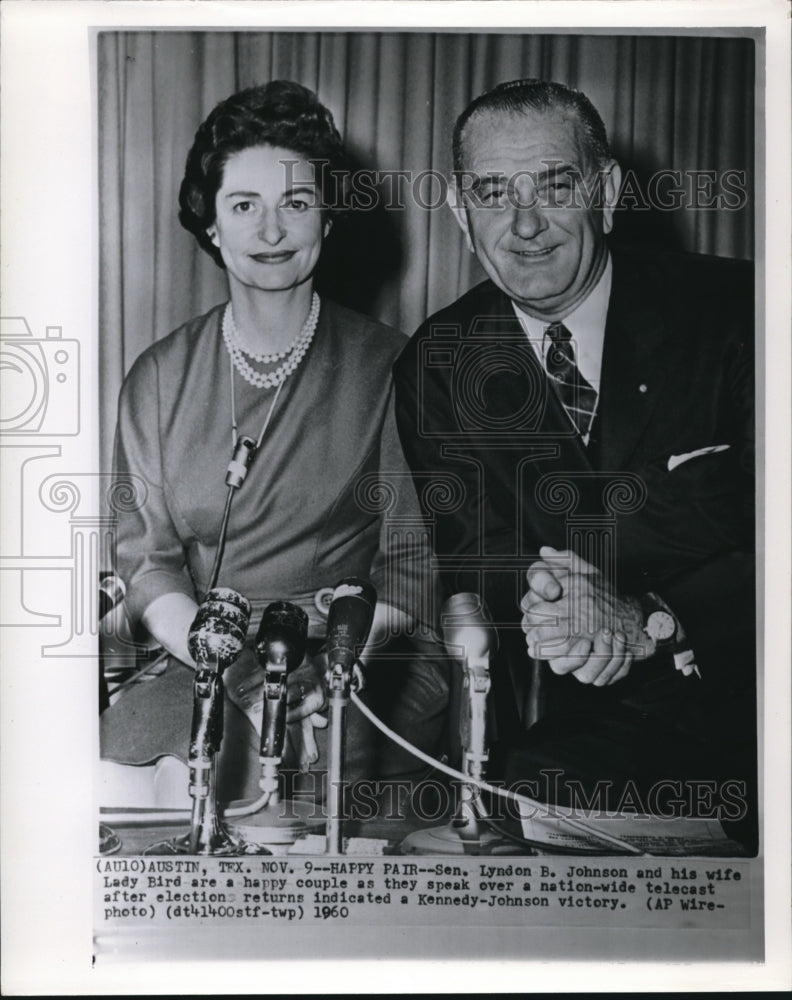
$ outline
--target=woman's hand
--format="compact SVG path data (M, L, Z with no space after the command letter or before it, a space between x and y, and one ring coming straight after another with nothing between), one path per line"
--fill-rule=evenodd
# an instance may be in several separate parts
M263 669L259 666L253 650L246 646L235 662L223 672L223 681L226 694L230 701L245 714L259 736L261 735L265 674Z
M263 670L258 664L253 650L245 646L236 661L223 672L223 679L225 690L230 700L242 711L250 717L257 729L261 730L261 708L263 697L265 675ZM257 722L253 717L256 712L258 716Z
M322 654L312 659L307 658L298 669L290 673L287 684L287 712L288 738L299 770L305 772L319 759L319 752L313 732L314 728L324 728L329 724L326 716L318 713L324 712L327 703L325 674L326 656Z
M320 714L326 706L325 656L318 656L314 659L306 658L300 666L289 673L287 681L287 735L294 764L302 771L306 771L318 760L319 754L313 730L327 727L327 718ZM223 676L226 693L231 701L246 715L259 733L261 729L265 674L259 665L252 650L246 647L236 662L226 669Z
M194 599L182 593L173 592L158 596L147 606L141 617L141 623L153 638L169 653L183 663L194 668L195 664L188 648L188 635L199 606Z

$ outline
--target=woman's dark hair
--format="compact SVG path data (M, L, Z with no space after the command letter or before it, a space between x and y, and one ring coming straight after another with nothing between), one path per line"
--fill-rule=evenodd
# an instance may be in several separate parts
M199 128L187 158L184 177L179 192L179 220L220 267L224 267L221 255L206 232L215 220L215 197L222 183L225 164L232 155L250 147L266 145L288 149L313 162L318 184L331 213L339 212L346 199L332 196L333 183L347 174L347 161L342 141L331 113L308 88L292 81L278 80L238 92L216 106Z

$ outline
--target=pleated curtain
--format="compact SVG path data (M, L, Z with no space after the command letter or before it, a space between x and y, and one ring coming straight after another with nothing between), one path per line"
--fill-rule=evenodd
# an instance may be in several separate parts
M279 78L292 79L312 88L332 111L350 152L361 167L375 171L451 172L451 133L456 117L474 96L504 80L531 76L555 80L583 89L601 113L621 165L643 181L657 170L743 171L747 187L746 205L732 212L686 206L672 213L640 209L618 214L617 229L631 238L659 241L689 251L745 259L753 255L754 50L752 40L739 38L504 33L312 32L100 32L97 43L100 281L101 460L109 468L117 396L124 375L140 352L183 322L228 298L224 275L177 222L177 196L185 160L197 126L216 103L241 88ZM410 334L426 316L484 277L446 207L438 205L442 192L436 178L426 177L421 190L423 206L413 200L410 184L392 179L399 206L362 213L340 235L320 278L324 292Z

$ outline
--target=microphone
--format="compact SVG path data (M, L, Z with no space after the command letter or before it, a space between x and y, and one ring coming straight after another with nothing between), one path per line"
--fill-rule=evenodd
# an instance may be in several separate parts
M228 588L215 588L208 591L198 609L188 634L188 648L197 665L193 686L193 709L188 756L190 775L189 792L194 801L189 841L192 853L211 853L216 842L222 839L216 816L216 792L213 762L222 742L223 732L223 685L222 672L236 660L243 648L251 611L250 602L240 594Z
M269 852L260 847L253 847L232 837L218 813L217 802L216 756L220 748L223 735L223 683L222 672L236 660L243 648L251 612L250 601L230 588L210 588L198 608L188 634L188 648L197 665L193 683L193 706L188 754L189 782L188 789L192 802L190 829L184 836L152 845L146 852L151 854L232 855Z
M225 548L229 518L234 494L242 485L247 475L249 467L255 455L257 444L252 438L243 435L236 440L232 457L226 472L225 483L228 488L224 510L219 533L214 562L209 579L209 590L216 588Z
M307 644L308 616L300 607L288 602L281 601L270 604L264 611L255 641L256 658L265 675L260 750L261 773L260 788L276 797L278 792L278 766L281 762L286 732L286 708L287 678L290 671L299 666L304 657Z
M344 747L345 735L344 728L346 708L349 700L352 669L371 629L377 597L375 588L367 581L354 577L342 579L335 587L328 613L327 628L329 736L327 785L329 810L326 834L326 854L342 854L342 831Z
M463 665L463 702L460 713L459 729L464 771L471 776L481 780L485 763L488 759L487 738L487 698L491 685L490 670L490 657L498 649L498 639L487 610L480 596L474 593L458 593L449 598L444 605L441 620L444 641L449 651L460 659Z
M215 588L208 591L197 612L188 634L188 651L199 666L216 665L217 672L221 673L237 659L244 645L251 613L251 604L244 596L229 588Z
M353 577L342 579L335 587L328 612L327 627L327 641L328 667L331 672L339 665L345 673L351 670L368 637L371 628L377 597L375 588L367 581Z
M225 485L239 490L245 479L256 452L257 446L255 440L242 434L238 439L235 446L232 458L227 470L225 481Z
M462 770L468 780L460 784L453 819L445 826L415 831L407 836L400 846L401 854L442 855L488 855L525 852L493 830L489 812L481 797L479 782L483 781L488 754L487 743L487 696L490 690L490 658L498 649L498 636L482 598L477 593L456 593L443 604L440 620L444 641L449 653L461 663L463 684L459 708L459 731L462 753Z
M100 621L124 599L126 588L122 579L113 573L106 573L100 578L98 604L98 620Z
M441 622L444 641L449 650L455 653L461 647L462 652L461 657L469 662L476 660L488 659L498 648L498 638L485 605L481 597L475 593L459 593L451 596L445 603L441 615Z

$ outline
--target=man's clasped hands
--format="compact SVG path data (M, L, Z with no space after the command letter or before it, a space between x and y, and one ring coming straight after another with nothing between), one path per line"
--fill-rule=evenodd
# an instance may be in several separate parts
M572 673L579 682L597 686L610 685L626 677L634 662L648 658L655 652L655 644L643 629L643 614L637 599L619 594L599 570L573 552L545 546L540 549L540 558L527 572L528 589L519 604L523 613L521 623L526 639L529 654L532 658L546 660L556 674Z

